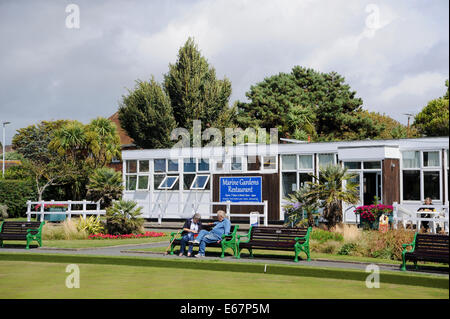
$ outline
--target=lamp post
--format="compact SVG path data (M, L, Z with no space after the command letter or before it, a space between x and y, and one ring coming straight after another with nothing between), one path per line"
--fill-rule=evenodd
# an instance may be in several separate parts
M3 154L2 169L2 177L4 177L5 165L5 145L6 141L5 134L5 126L11 123L6 121L2 123L3 131L3 140L2 145L3 151L2 156Z

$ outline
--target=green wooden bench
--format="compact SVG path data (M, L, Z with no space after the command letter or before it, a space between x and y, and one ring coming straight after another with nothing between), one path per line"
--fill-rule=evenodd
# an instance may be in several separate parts
M413 261L417 270L417 261L427 261L445 263L449 264L449 235L439 235L423 234L415 233L414 239L412 243L404 244L401 246L405 249L402 252L402 258L403 262L401 268L402 271L406 271L406 261L409 260ZM406 247L411 247L410 251Z
M310 261L310 256L309 239L312 228L296 228L259 226L255 227L251 226L247 235L238 235L237 239L236 248L237 251L236 258L240 258L240 251L245 248L250 252L250 256L253 257L253 249L272 250L281 250L290 251L294 250L295 254L294 262L298 262L298 256L300 252L304 252L307 256L307 260ZM246 237L247 239L242 240L241 237Z
M233 251L233 255L237 254L236 253L236 233L239 228L239 225L232 225L230 229L230 233L227 235L222 235L222 239L220 243L208 243L206 247L217 247L222 249L221 258L224 258L225 251L230 247ZM181 241L181 235L180 232L172 232L170 241L171 243L170 250L170 254L173 255L173 250L175 246L180 245ZM204 225L203 228L205 230L210 230L214 227L210 225ZM194 243L193 246L199 246L199 243ZM180 235L178 238L174 236Z
M29 244L33 241L37 241L40 247L42 245L42 229L45 222L38 222L34 221L30 222L24 221L3 221L0 226L0 244L2 248L4 247L3 240L26 240L27 244L25 249L29 249Z

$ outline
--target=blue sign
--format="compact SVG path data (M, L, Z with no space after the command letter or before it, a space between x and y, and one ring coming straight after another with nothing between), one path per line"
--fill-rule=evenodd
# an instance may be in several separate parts
M228 201L233 202L262 202L262 177L248 177L220 177L219 201L222 202Z

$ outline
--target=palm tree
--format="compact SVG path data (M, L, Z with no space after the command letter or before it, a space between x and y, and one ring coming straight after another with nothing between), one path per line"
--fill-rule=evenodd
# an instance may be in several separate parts
M91 121L92 122L86 128L89 145L89 149L92 155L95 159L96 167L101 167L105 165L115 157L120 158L121 154L120 141L115 124L110 119L99 117Z
M122 179L122 175L118 172L111 168L104 167L102 168L96 169L90 178L87 187L87 199L95 201L100 201L103 207L109 207L113 200L117 200L121 197L123 189Z
M359 199L358 185L352 181L356 176L356 174L347 172L347 168L343 168L340 166L331 165L320 169L319 176L313 176L313 182L308 182L310 189L308 196L311 200L319 199L323 208L323 216L327 221L328 228L331 228L342 221L342 203L352 204L356 204ZM346 184L344 187L344 180Z
M308 226L314 226L314 222L313 215L319 207L320 205L319 199L312 193L312 188L311 184L307 184L301 188L288 196L288 201L292 203L299 203L301 206L301 210L307 212ZM295 218L297 216L292 216Z

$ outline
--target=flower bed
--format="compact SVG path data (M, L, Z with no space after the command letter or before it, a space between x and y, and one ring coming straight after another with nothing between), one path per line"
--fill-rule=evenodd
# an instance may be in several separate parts
M66 204L44 204L44 209L49 208L66 208L69 206ZM41 204L37 204L35 207L35 211L36 211L40 210L41 206Z
M360 215L360 221L362 225L366 225L372 229L378 229L378 224L380 216L384 214L388 216L392 216L393 206L389 205L377 204L376 205L366 205L357 207L354 211L355 213Z
M165 233L161 232L144 232L146 233L138 234L133 234L117 235L101 234L101 233L89 235L88 238L91 239L99 239L97 240L106 239L124 239L143 238L160 237L165 236Z

